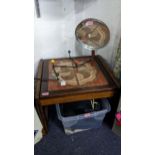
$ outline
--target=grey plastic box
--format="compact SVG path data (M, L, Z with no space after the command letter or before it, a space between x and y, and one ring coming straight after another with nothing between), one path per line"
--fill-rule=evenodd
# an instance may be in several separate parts
M107 112L109 112L111 109L110 105L107 99L100 99L99 101L102 105L102 110L90 112L85 113L73 116L68 116L66 117L62 116L60 108L61 105L56 105L56 109L58 117L58 119L62 122L64 129L65 133L68 134L72 134L78 132L83 131L94 128L98 128L98 127L102 126L102 122ZM63 106L65 106L64 104Z

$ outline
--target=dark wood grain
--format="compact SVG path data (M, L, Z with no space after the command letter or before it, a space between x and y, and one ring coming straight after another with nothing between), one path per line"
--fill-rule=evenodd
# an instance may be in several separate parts
M48 131L47 118L46 116L44 107L40 104L40 96L39 98L41 85L42 78L43 62L43 60L40 60L38 67L38 70L35 82L33 83L35 84L34 91L34 103L36 111L38 115L43 126L43 130L42 131L43 135L47 134Z
M43 62L43 60L40 60L38 67L38 71L36 76L35 83L34 96L35 99L39 99L40 93L41 84L42 78Z

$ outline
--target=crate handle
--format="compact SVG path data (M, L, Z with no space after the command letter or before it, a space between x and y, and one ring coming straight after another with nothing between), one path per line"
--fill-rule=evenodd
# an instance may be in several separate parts
M111 107L109 103L107 101L107 107L108 105L107 110L107 112L110 112L111 111Z

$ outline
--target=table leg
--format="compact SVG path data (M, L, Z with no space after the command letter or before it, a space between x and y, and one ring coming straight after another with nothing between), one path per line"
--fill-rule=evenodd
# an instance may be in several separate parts
M47 134L48 132L48 123L45 112L45 107L41 106L40 105L41 116L43 120L43 132L42 130L43 135Z
M45 109L47 109L47 107L41 106L39 103L39 101L36 101L35 104L36 110L38 114L41 121L43 127L42 132L43 135L46 135L48 132L48 117L46 115Z
M120 92L118 92L111 98L109 98L109 100L111 107L111 111L108 113L106 115L104 120L106 121L104 122L108 122L107 123L110 127L111 129L113 126L113 124L115 119L115 115L117 111L117 109L119 102L120 96Z

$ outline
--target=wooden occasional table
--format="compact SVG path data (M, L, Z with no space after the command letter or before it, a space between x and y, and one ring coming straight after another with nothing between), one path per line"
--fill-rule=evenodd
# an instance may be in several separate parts
M43 134L46 134L48 131L48 121L47 110L48 106L58 104L63 104L71 102L78 101L93 99L102 98L115 98L115 96L118 96L120 88L119 84L113 75L111 70L106 62L101 56L97 55L92 57L93 56L76 57L72 59L68 58L64 58L54 59L55 61L54 67L50 59L40 60L38 68L38 71L35 84L35 107L37 111L43 126ZM59 80L52 78L57 74L65 81L65 85L61 84ZM118 104L117 102L113 104Z

